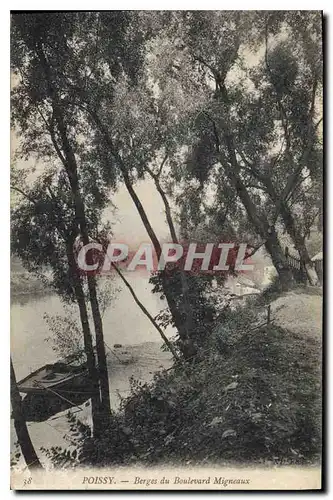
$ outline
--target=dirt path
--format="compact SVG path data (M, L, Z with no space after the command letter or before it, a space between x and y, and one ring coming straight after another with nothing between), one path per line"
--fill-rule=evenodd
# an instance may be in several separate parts
M323 320L322 315L322 295L302 292L304 291L291 291L272 302L272 317L277 325L299 334L306 336L311 336L319 340L322 340L322 324Z

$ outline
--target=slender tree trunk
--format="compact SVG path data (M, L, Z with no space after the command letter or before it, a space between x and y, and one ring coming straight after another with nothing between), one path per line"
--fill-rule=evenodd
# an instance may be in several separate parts
M87 278L89 294L89 298L91 306L96 338L96 346L101 395L101 413L103 413L106 425L111 414L109 386L109 382L103 331L102 320L99 308L96 286L96 281L94 276L88 274ZM82 239L82 243L86 245L90 242L88 232L84 205L80 191L78 180L77 171L76 159L68 140L65 127L62 120L62 115L58 119L58 123L63 143L63 147L66 157L66 166L75 206L75 212Z
M71 188L75 207L75 215L84 245L89 244L89 238L85 213L84 203L80 191L76 158L72 147L68 137L67 128L64 118L62 106L59 100L59 96L55 90L50 67L44 52L41 40L36 40L36 53L37 53L43 68L49 96L52 101L53 113L52 122L49 129L52 142L59 158L63 164L66 171ZM88 283L89 295L93 318L96 337L96 345L101 395L101 412L104 414L105 424L111 415L110 402L109 383L104 340L102 321L97 298L96 283L94 276L88 276ZM53 126L53 119L56 123L60 137L60 148L56 138Z
M85 351L87 358L87 364L89 375L92 385L92 395L91 399L92 405L92 418L93 422L94 436L99 436L103 427L100 417L101 411L101 402L98 381L98 372L96 368L95 358L92 341L86 305L82 287L82 284L75 285L75 291L80 314L80 317L83 331Z
M73 242L71 241L67 246L67 254L68 262L73 281L76 299L79 309L81 323L82 327L84 343L84 348L87 360L87 366L92 388L91 405L92 403L92 416L94 436L98 436L101 432L102 428L100 416L101 408L100 409L101 401L100 396L98 374L96 366L96 361L93 346L92 337L90 329L86 302L82 285L77 269L73 251Z
M186 320L185 321L185 326L187 333L188 339L191 335L191 333L193 326L193 319L191 306L190 302L189 293L188 281L185 273L183 269L179 268L183 298L184 311ZM148 171L154 180L156 188L160 195L164 204L166 217L171 237L174 244L179 244L179 241L176 232L172 217L170 205L167 197L159 181L159 177L153 173L149 168Z
M305 244L305 240L298 229L293 215L286 200L281 197L286 195L282 193L280 198L277 193L270 178L260 179L263 182L269 195L279 209L280 214L287 232L294 243L295 248L298 252L300 257L301 263L305 270L308 280L311 285L317 285L319 281L314 265L310 258ZM293 187L292 183L289 185L289 192ZM293 181L296 182L297 178Z
M154 230L151 225L143 206L133 186L126 168L124 165L120 156L114 149L111 138L109 136L108 132L95 111L89 110L90 113L96 124L96 125L102 134L106 145L117 162L122 174L124 181L126 187L138 212L155 250L157 258L160 259L161 253L162 252L160 243ZM188 336L185 324L181 313L178 309L177 304L169 287L168 279L165 272L161 272L162 285L166 300L176 327L178 331L181 342L181 350L185 358L193 357L194 346L191 340Z
M87 279L88 283L89 297L91 306L96 338L96 345L101 394L101 412L104 416L105 424L110 417L111 413L108 372L107 365L102 320L99 308L96 286L96 281L94 276L88 275ZM84 246L89 243L89 238L85 213L84 203L80 191L77 170L76 158L68 139L66 127L64 123L62 113L59 107L55 104L55 112L62 142L62 147L66 159L65 166L69 179L75 206L75 213Z
M101 400L100 409L106 424L111 415L111 410L108 373L103 330L102 320L99 308L97 293L96 280L94 276L88 274L87 278L89 294L89 298L91 306L96 338L96 347L98 362L98 367L100 384ZM75 205L75 211L82 239L82 243L86 245L90 242L89 239L84 206L79 188L76 168L76 162L74 156L73 170L70 171L70 182L73 194Z
M178 355L172 344L165 335L163 331L149 312L142 303L137 296L134 290L123 274L117 266L113 263L112 265L126 286L129 290L136 303L139 307L156 329L159 333L167 347L173 355L176 361L180 361Z
M15 373L13 366L12 360L10 360L11 393L11 402L14 420L14 424L19 444L21 448L23 456L27 465L28 469L32 470L35 469L43 469L33 445L28 431L26 422L22 407L21 397L18 388Z
M94 322L96 337L96 348L98 360L101 392L101 408L106 424L111 416L111 406L109 386L109 381L107 363L105 348L104 337L102 322L97 296L95 277L89 276L88 279L88 285L93 318Z

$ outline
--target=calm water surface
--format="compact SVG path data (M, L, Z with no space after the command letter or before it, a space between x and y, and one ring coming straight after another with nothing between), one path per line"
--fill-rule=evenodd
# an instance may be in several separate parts
M57 315L63 315L67 314L61 301L57 295L24 295L12 299L11 314L11 350L17 378L19 379L46 363L56 361L56 355L52 349L52 343L45 340L51 334L43 317L45 313ZM126 344L138 344L148 342L160 342L159 334L134 302L129 292L118 277L114 279L115 287L119 290L112 305L105 311L103 319L105 342L112 347L115 343ZM151 287L146 276L130 277L131 283L141 300L153 316L166 306L156 295L151 293ZM77 314L74 307L73 314ZM167 333L172 334L172 329Z

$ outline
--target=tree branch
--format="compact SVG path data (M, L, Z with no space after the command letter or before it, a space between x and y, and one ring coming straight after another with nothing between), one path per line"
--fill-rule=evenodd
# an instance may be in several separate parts
M120 270L116 264L113 261L111 264L118 274L125 285L129 290L135 302L150 321L158 332L169 349L173 355L176 361L181 361L175 349L172 344L168 339L161 328L143 304L138 298L134 290L130 284Z
M166 161L167 161L168 157L168 154L166 154L160 166L157 174L157 178L159 178L161 174Z
M246 259L251 257L266 243L264 242L261 243L253 247L252 246L252 250L251 253L246 255Z
M16 186L11 185L10 188L11 189L19 193L25 198L29 201L36 206L37 204L38 206L38 201L36 201L36 200L21 189Z

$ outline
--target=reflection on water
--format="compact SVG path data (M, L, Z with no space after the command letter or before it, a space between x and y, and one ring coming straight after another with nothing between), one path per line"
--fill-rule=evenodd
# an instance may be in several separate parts
M70 393L65 395L61 393L64 398L61 398L56 395L44 394L27 394L22 401L22 408L27 422L41 422L46 420L60 412L71 409L76 406L80 408L80 405L89 406L89 392L81 393L75 393Z
M45 291L41 292L21 293L20 294L12 295L11 296L11 303L12 305L16 304L22 306L30 302L41 300L45 299L45 298L53 295L52 291Z
M51 335L43 318L45 313L57 315L65 315L63 304L58 296L53 294L37 295L26 294L12 298L11 311L11 351L16 373L18 380L44 364L56 361L57 356L52 349L52 343L44 341ZM105 342L112 347L115 343L126 344L139 344L145 342L161 342L158 333L134 302L129 292L117 276L115 283L118 292L112 305L105 312L103 318ZM139 297L152 315L156 315L165 305L156 295L151 293L151 287L147 277L129 277L128 278ZM76 309L73 314L77 314Z

